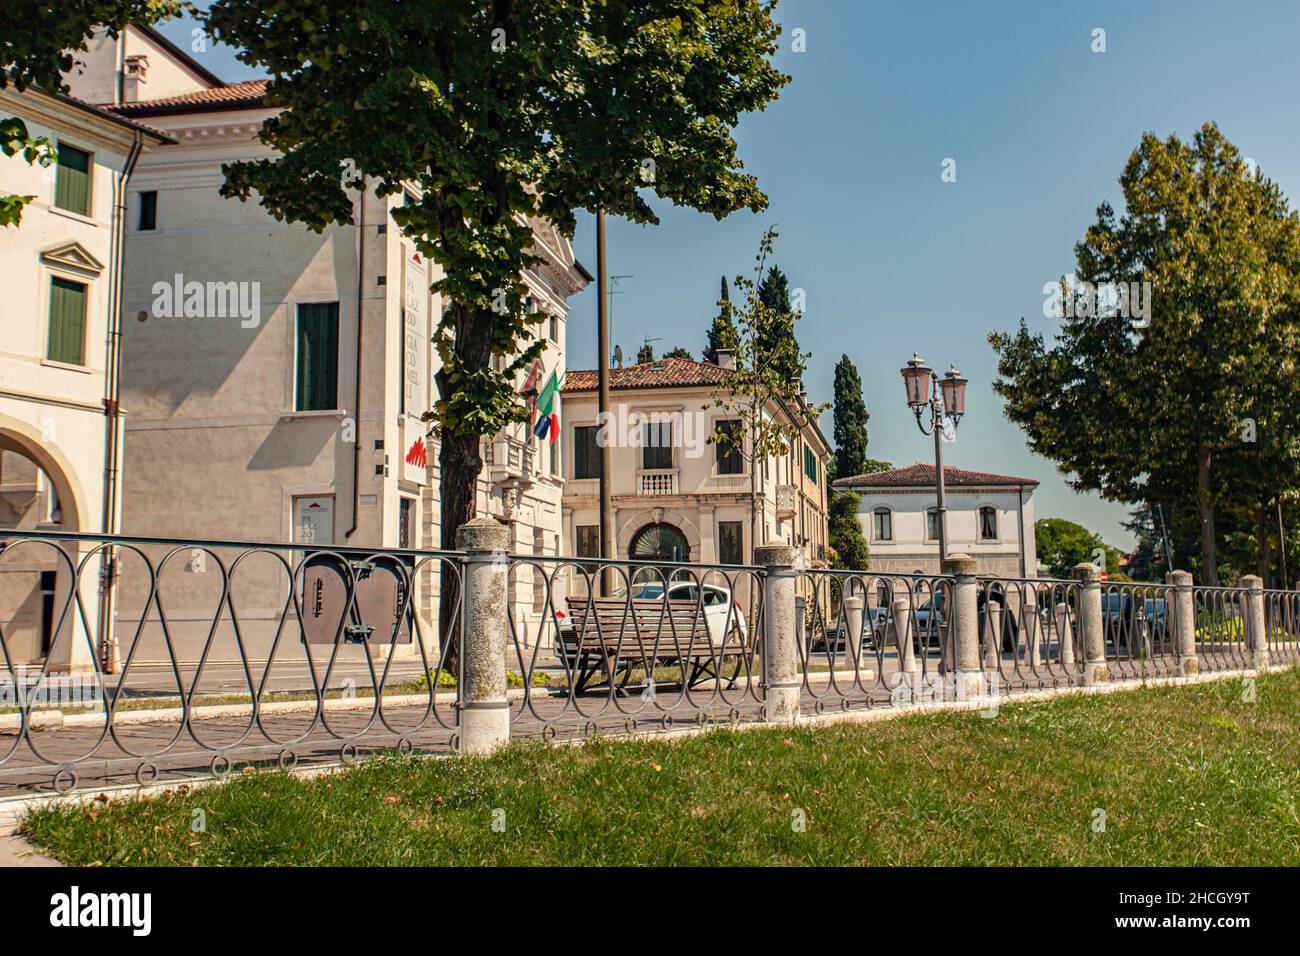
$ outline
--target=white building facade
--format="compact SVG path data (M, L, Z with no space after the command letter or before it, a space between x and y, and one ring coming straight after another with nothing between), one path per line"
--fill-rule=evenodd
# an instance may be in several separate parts
M965 553L977 559L979 573L1007 577L1036 577L1033 492L1039 483L1033 479L944 467L948 554ZM833 486L838 490L850 490L859 495L858 516L869 545L871 571L936 574L940 569L935 470L933 465L916 464L906 467L838 479Z

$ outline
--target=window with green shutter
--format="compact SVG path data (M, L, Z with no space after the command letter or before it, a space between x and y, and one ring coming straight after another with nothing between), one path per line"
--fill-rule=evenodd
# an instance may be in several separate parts
M86 316L87 285L59 277L53 277L51 284L47 354L48 360L82 366L84 358L84 343Z
M296 411L330 410L337 408L338 341L339 303L306 303L298 305L297 314Z
M60 208L84 215L89 215L91 157L89 153L60 142L58 149L55 197L55 205Z

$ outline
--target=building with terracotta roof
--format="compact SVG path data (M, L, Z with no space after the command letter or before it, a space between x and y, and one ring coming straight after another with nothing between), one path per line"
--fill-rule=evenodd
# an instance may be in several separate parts
M731 564L752 564L754 544L780 540L800 547L809 566L824 563L828 544L826 466L830 449L815 420L800 413L808 406L805 397L768 402L767 415L799 426L799 438L786 455L751 466L748 454L736 454L706 440L729 416L723 408L710 407L726 372L716 364L668 358L610 370L611 417L603 433L597 418L597 372L570 371L563 390L564 485L564 532L571 555L599 556L599 452L602 440L611 443L613 520L616 558ZM730 362L729 352L722 350L719 362Z
M401 236L389 214L407 195L377 196L372 189L353 194L353 224L314 232L303 225L277 221L256 203L222 198L223 164L273 155L257 138L262 123L279 111L262 80L225 84L190 54L148 29L130 26L119 41L92 42L82 68L67 76L75 93L97 98L122 118L162 127L176 142L144 157L127 196L123 405L129 412L123 529L128 533L216 539L428 548L452 545L441 540L437 443L420 417L435 401L438 358L429 341L444 303L428 289L441 273ZM561 546L561 480L552 455L519 424L486 444L478 513L497 516L510 528L516 553L555 555ZM542 375L563 367L568 302L589 280L567 240L548 223L536 221L534 251L543 261L524 275L532 307L547 314ZM541 591L524 572L515 581L511 604L524 618L540 619ZM429 634L436 633L436 568L430 565L414 601ZM204 644L201 614L182 626L178 652L191 660ZM251 652L255 657L273 636L275 602L268 591ZM228 660L236 650L227 642L216 656Z
M1016 577L1036 577L1033 492L1039 483L1033 479L944 466L949 554L965 553L977 558L980 573ZM920 463L884 471L842 478L834 482L835 489L855 491L860 497L858 515L870 547L872 571L937 573L940 567L934 465Z
M127 224L122 205L142 155L173 141L164 134L70 96L47 92L33 86L20 93L13 86L0 92L0 118L22 120L30 137L47 139L58 157L50 167L27 162L21 154L0 158L0 194L33 197L23 208L21 223L0 230L0 274L3 278L4 307L0 317L0 528L101 532L119 530L123 418L118 414L122 256ZM71 574L51 550L30 545L9 555L0 571L0 623L12 665L40 665L48 659L52 670L90 670L90 645L80 615L58 613L69 599ZM109 605L94 586L81 589L88 621L96 622ZM89 580L96 580L98 558L91 558Z

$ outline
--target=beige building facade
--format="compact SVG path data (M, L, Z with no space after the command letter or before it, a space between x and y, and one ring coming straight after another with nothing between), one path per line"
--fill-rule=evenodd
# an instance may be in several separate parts
M565 460L564 529L570 555L599 556L599 450L604 441L611 446L611 490L616 559L681 561L705 564L753 564L754 545L779 540L799 547L808 567L824 565L828 540L826 470L829 448L815 421L800 414L807 400L769 402L764 414L780 421L799 423L799 437L786 455L753 463L747 436L743 455L706 441L718 426L737 419L724 408L712 406L726 373L718 364L670 358L610 370L610 417L604 430L597 415L597 379L595 371L570 372L563 391ZM724 350L719 361L730 362Z
M123 204L140 157L168 140L155 131L75 99L30 88L21 94L11 88L0 93L0 117L22 119L30 137L47 139L58 157L50 166L27 163L21 154L0 159L0 193L34 197L23 210L21 223L0 230L0 274L5 292L0 318L0 530L107 532L117 530L121 508L122 424L118 401L120 263L125 232ZM86 557L90 549L68 546L65 561L45 545L25 544L6 553L0 563L0 623L12 663L61 670L92 670L102 615L110 613L101 584L99 557L92 557L82 575L79 610L71 594L71 565ZM81 610L92 624L90 635L82 623Z

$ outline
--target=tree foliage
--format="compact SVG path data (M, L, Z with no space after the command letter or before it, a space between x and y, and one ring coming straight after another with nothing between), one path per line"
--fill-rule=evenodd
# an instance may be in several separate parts
M1118 574L1120 553L1118 549L1106 545L1100 536L1069 520L1058 518L1042 518L1035 521L1035 537L1039 561L1047 566L1053 578L1070 578L1074 567L1081 563L1097 563L1100 556L1104 555L1105 568L1110 576Z
M870 559L869 546L864 534L859 516L860 496L851 490L842 490L834 493L829 505L829 537L831 549L834 553L834 567L852 570L868 570Z
M766 307L772 320L762 332L762 337L758 344L760 350L778 369L779 374L785 379L795 381L802 375L803 367L794 357L800 354L795 332L796 309L792 305L787 276L774 264L763 277L757 289L758 297Z
M848 477L864 473L865 468L868 434L867 423L870 417L863 400L861 380L857 369L846 353L835 366L834 383L833 435L835 446L835 473L837 477Z
M1195 501L1204 581L1218 583L1215 508L1227 499L1254 511L1279 489L1295 487L1300 470L1300 378L1295 371L1300 323L1300 222L1276 184L1249 166L1213 124L1204 125L1190 143L1145 134L1120 177L1126 209L1121 217L1105 202L1075 250L1077 281L1091 283L1150 283L1149 318L1139 322L1129 309L1091 307L1066 284L1066 301L1074 306L1050 347L1021 320L1020 331L989 336L999 360L995 389L1003 396L1007 416L1025 429L1032 450L1055 461L1074 488L1098 491L1107 499L1133 503Z
M690 350L682 346L674 346L663 353L663 358L676 358L694 361L694 357Z
M718 301L719 313L714 318L707 334L707 344L703 353L703 360L714 364L718 363L717 350L722 349L734 350L737 342L737 334L730 310L730 297L727 279L724 275L721 280L721 293Z

